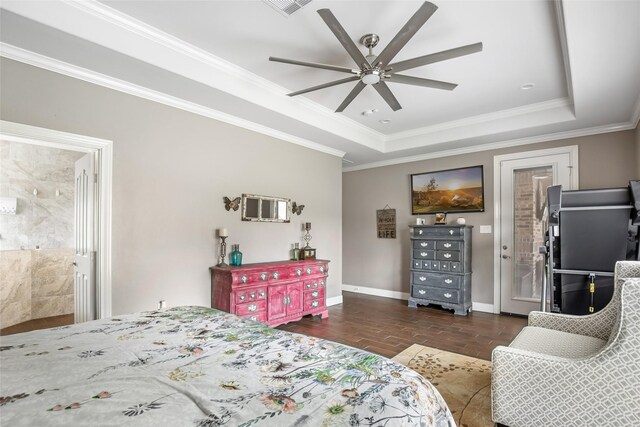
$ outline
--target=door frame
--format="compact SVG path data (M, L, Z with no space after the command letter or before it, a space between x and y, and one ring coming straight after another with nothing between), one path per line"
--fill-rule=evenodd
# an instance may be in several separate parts
M493 312L498 315L501 311L501 260L500 256L501 252L501 196L501 164L503 161L532 159L537 157L550 155L569 154L572 169L571 178L572 189L579 189L579 151L577 145L568 146L514 153L494 156L493 172L494 186L493 197L494 195L494 239L493 250L494 268L493 267L494 285Z
M112 313L112 284L111 251L112 243L111 238L112 216L112 183L113 141L64 132L12 122L0 120L0 137L4 140L88 153L97 153L96 169L98 185L97 205L97 240L95 247L97 252L96 263L96 315L98 319L110 317Z

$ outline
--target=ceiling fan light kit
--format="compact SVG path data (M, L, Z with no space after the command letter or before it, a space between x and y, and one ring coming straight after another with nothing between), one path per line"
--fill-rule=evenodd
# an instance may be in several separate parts
M378 35L372 33L366 34L359 39L360 43L369 49L369 54L365 56L350 37L329 9L319 9L318 13L357 65L356 69L340 66L301 61L275 57L269 57L270 61L279 62L308 67L324 69L352 74L350 77L330 82L287 94L294 96L350 82L358 82L336 110L341 113L367 85L371 85L381 96L393 111L401 110L401 106L385 82L399 83L444 90L452 90L458 85L451 83L399 74L397 72L413 69L422 66L482 51L482 43L477 43L422 56L394 63L390 63L398 53L436 11L438 7L429 2L425 2L382 51L378 56L373 55L372 51L377 45L380 39Z

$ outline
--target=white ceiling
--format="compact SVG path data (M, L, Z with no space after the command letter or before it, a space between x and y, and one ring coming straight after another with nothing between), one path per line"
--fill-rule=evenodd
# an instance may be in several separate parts
M326 152L346 156L346 170L411 160L636 127L640 114L640 1L434 1L439 8L393 60L399 61L482 41L484 51L411 70L402 74L456 83L460 86L451 91L387 83L403 108L394 113L373 88L367 87L341 114L333 112L356 83L349 83L290 98L287 93L346 77L341 73L267 61L272 56L357 68L315 10L328 7L356 43L363 34L374 32L382 39L373 54L378 54L420 6L422 1L314 1L287 18L261 1L3 1L0 22L1 55L193 111ZM378 109L376 114L364 117L363 110ZM521 90L525 83L535 83L534 89Z

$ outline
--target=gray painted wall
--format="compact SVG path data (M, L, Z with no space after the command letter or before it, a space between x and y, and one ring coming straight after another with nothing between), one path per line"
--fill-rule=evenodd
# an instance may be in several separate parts
M2 92L0 117L5 120L105 139L113 141L113 229L112 233L113 315L155 308L159 299L166 299L169 306L187 304L210 305L210 283L208 267L216 263L218 241L213 237L215 228L226 227L230 232L229 244L239 243L245 263L287 259L290 243L301 241L303 222L312 222L312 245L318 249L318 257L331 260L327 297L339 296L342 274L341 159L237 127L3 58L1 81ZM253 223L240 221L240 212L225 212L222 196L236 197L243 193L287 197L306 206L302 215L292 217L291 224Z
M636 126L635 133L635 138L636 158L636 176L639 180L640 178L640 124Z
M409 238L408 225L415 222L416 216L411 216L410 199L410 174L478 165L484 165L485 199L485 212L464 214L468 224L475 226L473 232L473 302L493 304L493 234L479 234L479 225L491 225L493 230L494 215L493 172L493 157L496 155L569 145L579 145L579 164L580 188L603 188L627 185L629 180L637 178L635 150L635 131L625 131L469 154L344 173L343 180L343 250L344 255L343 284L403 292L408 292ZM376 235L376 210L384 208L387 204L397 211L398 239L378 239ZM447 221L453 221L459 214L451 214ZM429 222L433 224L433 216L425 216Z

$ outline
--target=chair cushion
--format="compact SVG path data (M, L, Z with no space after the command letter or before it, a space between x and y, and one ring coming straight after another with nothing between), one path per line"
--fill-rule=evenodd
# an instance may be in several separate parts
M510 347L553 356L575 359L587 357L596 353L606 345L606 341L596 338L549 329L538 327L526 326L518 335L509 346Z

